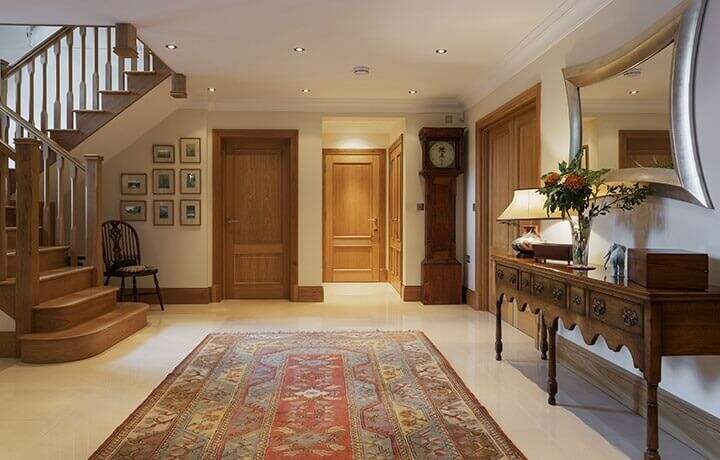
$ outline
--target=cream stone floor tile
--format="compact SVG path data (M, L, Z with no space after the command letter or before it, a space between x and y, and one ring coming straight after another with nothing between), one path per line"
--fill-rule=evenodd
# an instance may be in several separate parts
M149 326L101 355L80 362L43 366L22 364L14 360L0 360L0 459L86 459L209 332L328 330L422 330L448 359L459 375L509 436L530 459L572 459L595 460L641 458L644 450L644 421L560 365L558 407L547 406L545 393L546 363L540 360L530 338L508 326L504 330L504 362L494 361L494 316L462 306L424 306L414 302L403 303L388 284L326 284L326 301L322 304L294 304L284 301L229 301L208 305L171 305L163 313L154 309L149 316ZM661 437L662 458L692 460L702 457L664 432Z

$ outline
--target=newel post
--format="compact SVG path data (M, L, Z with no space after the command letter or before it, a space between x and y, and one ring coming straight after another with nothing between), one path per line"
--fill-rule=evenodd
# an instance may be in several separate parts
M41 152L41 143L34 139L15 139L16 155L16 184L17 191L16 222L16 274L15 297L15 312L17 349L19 354L20 347L19 340L21 335L32 332L32 308L39 303L39 228L40 224L39 215L39 183Z
M98 155L85 155L86 167L86 265L95 267L95 273L93 279L93 285L98 286L102 284L102 279L104 268L102 253L101 239L102 189L102 167L103 157Z

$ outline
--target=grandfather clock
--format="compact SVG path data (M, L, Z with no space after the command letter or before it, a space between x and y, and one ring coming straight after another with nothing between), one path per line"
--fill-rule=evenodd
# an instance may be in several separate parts
M463 171L464 137L464 128L424 128L420 129L419 137L422 145L423 157L423 169L420 174L425 178L425 258L422 263L422 292L421 301L425 304L462 304L462 264L455 259L456 246L455 235L456 179Z

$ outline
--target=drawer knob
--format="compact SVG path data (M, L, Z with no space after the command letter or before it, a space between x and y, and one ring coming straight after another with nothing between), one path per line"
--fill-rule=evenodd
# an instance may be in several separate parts
M639 321L639 317L636 311L629 309L625 308L622 315L623 320L624 324L630 327L637 325Z
M544 283L542 282L535 282L534 285L534 291L539 294L543 292L544 288Z
M596 297L593 301L593 312L598 316L603 316L606 312L606 308L604 300L597 298Z
M582 303L582 297L579 295L575 294L572 298L572 302L577 305L581 305Z
M559 301L562 299L563 295L563 291L561 288L555 287L557 288L554 288L552 293L554 300Z
M502 270L498 270L496 275L499 280L502 280L504 277L504 271Z

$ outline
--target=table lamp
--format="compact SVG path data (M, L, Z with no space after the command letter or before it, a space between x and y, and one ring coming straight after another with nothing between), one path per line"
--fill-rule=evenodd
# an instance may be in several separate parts
M538 193L538 188L516 189L513 198L509 205L497 219L497 221L507 223L522 221L555 220L563 218L560 212L548 214L544 207L545 197ZM511 244L512 248L518 252L517 257L522 258L532 258L534 255L533 244L542 243L544 242L537 231L537 225L523 225L524 234L514 240Z

